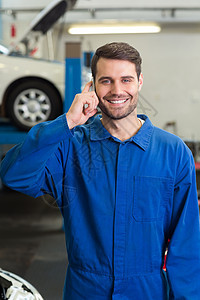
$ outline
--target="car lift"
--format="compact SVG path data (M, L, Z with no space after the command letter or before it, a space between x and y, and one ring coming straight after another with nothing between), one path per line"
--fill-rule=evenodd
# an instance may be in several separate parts
M10 123L3 119L0 119L0 147L2 147L2 145L15 144L19 143L23 141L26 135L26 132L20 131L14 126Z
M26 132L19 131L16 127L12 125L3 119L0 119L0 160L1 160L4 154L4 145L14 145L23 141L26 135ZM2 185L0 179L0 190Z

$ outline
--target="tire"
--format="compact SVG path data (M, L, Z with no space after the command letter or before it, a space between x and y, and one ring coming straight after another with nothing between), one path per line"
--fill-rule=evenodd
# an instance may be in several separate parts
M41 122L54 119L62 113L62 103L60 97L55 89L49 84L41 80L26 80L13 88L11 92L8 96L6 104L6 110L9 117L12 122L20 129L26 131L35 125Z

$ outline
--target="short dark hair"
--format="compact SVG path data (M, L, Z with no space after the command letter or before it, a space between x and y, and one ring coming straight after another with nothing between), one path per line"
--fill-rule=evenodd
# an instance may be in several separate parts
M98 48L95 53L91 61L91 65L92 75L94 79L95 80L97 69L97 63L100 58L100 57L109 59L113 59L124 60L129 61L135 64L138 80L141 73L141 67L142 59L138 51L127 43L119 42L113 42L104 45Z

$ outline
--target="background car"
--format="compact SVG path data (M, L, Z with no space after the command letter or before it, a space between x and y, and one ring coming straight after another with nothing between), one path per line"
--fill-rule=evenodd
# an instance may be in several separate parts
M17 275L4 270L0 269L0 299L3 300L43 300L42 296L39 293L32 285Z
M64 96L64 64L38 60L29 58L12 56L1 54L0 57L0 75L1 79L0 84L0 94L1 116L8 117L13 121L15 125L24 130L27 130L39 122L48 120L54 118L60 114L62 110L62 100Z
M33 45L30 49L29 46L35 43L30 43L30 39L38 40L38 35L45 35L49 30L66 11L74 6L76 0L54 0L33 20L28 29L21 39L16 43L15 47L9 49L0 44L0 117L7 117L19 128L23 130L28 130L34 125L40 122L53 119L59 115L62 111L62 105L64 96L65 76L65 68L64 63L33 58L31 55L34 51ZM21 53L20 48L18 48L18 44L23 44L25 53Z

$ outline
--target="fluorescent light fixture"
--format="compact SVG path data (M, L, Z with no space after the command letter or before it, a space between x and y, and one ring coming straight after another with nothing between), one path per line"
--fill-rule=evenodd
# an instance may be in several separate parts
M92 24L87 25L83 24L84 25L71 25L69 29L68 30L69 34L77 35L88 34L124 34L145 33L158 33L162 30L161 29L158 25L150 24L152 25L106 25L100 24L102 25L95 25L97 24L91 25Z

